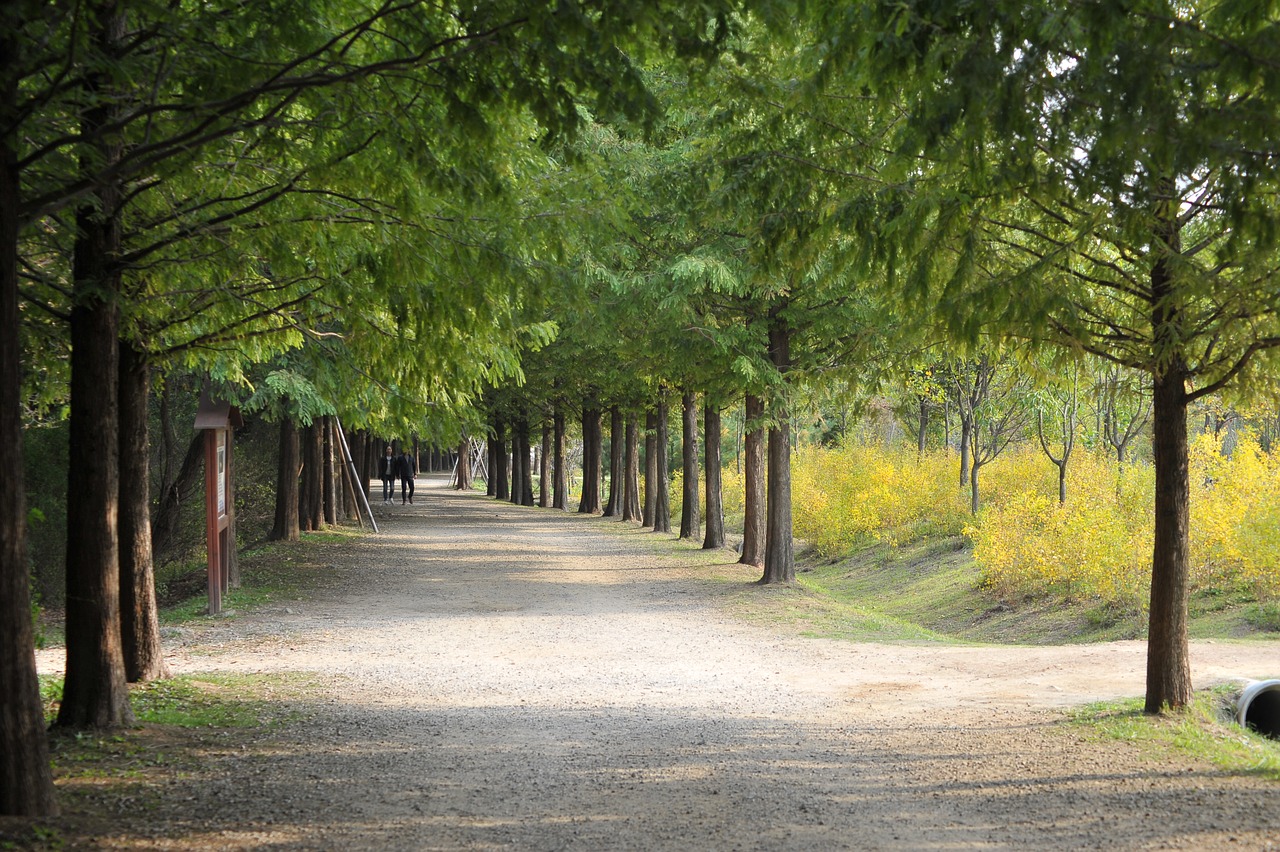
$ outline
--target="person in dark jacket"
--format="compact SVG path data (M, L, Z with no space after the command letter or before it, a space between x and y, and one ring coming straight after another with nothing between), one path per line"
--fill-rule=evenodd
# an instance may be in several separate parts
M412 505L415 484L416 466L413 456L406 450L398 458L398 472L401 482L402 506L406 501Z
M379 473L383 486L383 505L390 505L393 501L395 480L398 472L398 458L394 454L392 446L388 444L385 450L385 456L379 461Z

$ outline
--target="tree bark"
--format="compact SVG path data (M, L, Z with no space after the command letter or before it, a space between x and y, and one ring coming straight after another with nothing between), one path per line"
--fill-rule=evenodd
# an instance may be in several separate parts
M926 448L926 441L929 418L929 405L928 400L921 395L918 399L918 413L917 450L918 456L922 456Z
M301 464L298 430L291 418L286 415L280 420L280 438L279 442L274 525L269 536L270 540L298 541L300 537L299 520L299 475Z
M510 453L511 465L511 486L509 499L512 504L519 505L523 502L523 490L524 480L523 467L527 462L527 452L524 456L524 462L522 462L522 452L524 448L521 437L522 433L521 422L517 419L511 423L511 449Z
M625 428L623 414L617 405L610 407L609 495L603 513L604 517L616 517L621 514L623 495L625 488L624 456L625 448Z
M1167 348L1166 365L1153 374L1153 412L1152 439L1155 480L1155 513L1150 601L1145 713L1160 713L1165 707L1178 710L1190 704L1192 693L1188 638L1189 536L1189 474L1187 420L1187 373L1180 342L1185 337L1181 312L1176 298L1176 286L1166 258L1181 251L1176 208L1159 217L1155 242L1161 252L1151 271L1153 343ZM1177 198L1171 182L1167 182L1167 198Z
M554 481L552 507L561 510L567 510L568 490L568 472L566 468L566 423L563 411L557 408L553 416L553 473Z
M978 461L976 451L973 455L973 461L970 468L970 483L969 483L971 503L971 514L976 516L980 508L980 494L979 473L982 466Z
M118 528L120 537L120 598L122 649L127 682L144 682L168 676L161 643L155 586L150 514L150 455L148 417L148 403L150 395L150 367L141 353L124 341L120 343L120 374L119 395L120 417L120 460L121 498Z
M767 519L764 568L760 583L790 583L795 581L795 567L792 534L791 478L790 465L790 411L785 408L774 412L774 425L769 429L768 446L768 472L766 509ZM774 365L784 377L790 368L790 330L783 319L776 311L771 318L769 330L770 357Z
M506 423L499 417L495 422L494 444L495 450L494 466L495 488L495 497L499 500L510 500L510 481L508 469L509 456L506 444Z
M20 316L18 304L18 219L19 181L16 133L0 133L0 755L0 814L35 818L58 814L36 668L26 545L26 511L22 449ZM0 32L0 129L16 128L18 48L13 32Z
M496 497L497 493L496 480L496 460L500 451L497 447L496 439L492 434L486 437L486 467L488 474L486 478L486 496L492 497Z
M697 398L694 393L686 391L682 397L683 414L682 419L682 505L679 538L686 539L697 539L701 533L699 473L698 466L698 417Z
M553 451L553 426L544 419L542 428L541 443L541 450L539 462L539 493L538 506L546 509L552 505L552 494L553 486L551 469L551 458Z
M66 648L67 654L63 698L55 725L74 728L127 726L133 723L124 670L119 607L119 413L118 409L119 315L121 228L119 217L121 194L118 187L107 182L77 212L72 264L74 305L71 314L70 447L68 457ZM114 119L115 101L104 73L92 72L85 84L88 106L82 115L81 133L96 150L85 158L84 171L95 171L123 155L120 142L99 130ZM124 12L113 2L102 2L89 11L96 45L106 56L112 56L125 36Z
M532 507L535 503L532 481L531 458L530 427L526 418L519 421L518 434L520 461L521 497L519 501L520 505Z
M705 495L706 509L706 528L703 543L703 549L716 549L725 547L725 534L723 512L722 485L721 432L721 417L719 407L708 400L704 406Z
M600 514L602 510L600 487L602 475L602 446L601 413L599 409L594 407L584 407L582 418L583 444L583 480L580 503L577 512L585 514Z
M338 490L335 476L333 426L333 416L326 415L318 422L321 430L322 480L322 496L323 524L328 525L336 525L338 516L337 507Z
M1185 381L1181 370L1169 369L1154 381L1153 447L1155 482L1155 527L1149 612L1149 629L1145 712L1153 713L1185 707L1191 701L1192 691L1187 628L1189 571L1189 479Z
M650 409L645 412L643 495L642 526L647 527L653 527L656 505L656 491L657 469L656 442L657 420L656 410Z
M300 494L299 499L299 527L308 531L317 531L323 528L322 439L320 432L320 421L317 419L300 431L302 458Z
M471 491L473 475L470 462L470 441L465 434L459 442L455 482L455 490ZM438 454L434 448L429 457L434 468L438 466Z
M654 520L654 532L671 533L671 522L669 488L669 462L668 458L669 436L669 412L665 395L660 395L657 411L657 433L655 441L657 474Z
M632 411L627 417L625 429L625 465L621 520L634 522L642 519L639 491L639 429L638 415Z
M763 568L766 541L765 456L764 403L760 397L748 394L745 399L745 417L746 421L743 453L744 475L744 537L740 563Z

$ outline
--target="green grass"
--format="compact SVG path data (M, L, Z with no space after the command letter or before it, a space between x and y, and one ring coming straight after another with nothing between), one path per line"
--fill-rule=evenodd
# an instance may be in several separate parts
M896 546L876 541L851 548L846 555L832 559L805 552L798 563L798 583L821 600L780 609L775 615L781 623L789 620L815 635L855 639L926 639L998 644L1070 644L1144 638L1146 626L1143 613L1090 600L1077 600L1045 595L1007 601L983 587L981 571L973 559L969 541L955 534L912 540ZM1280 603L1256 601L1243 592L1225 593L1204 589L1191 595L1189 632L1192 638L1275 638L1280 629Z
M1072 724L1087 730L1092 738L1128 742L1156 760L1172 756L1190 756L1232 773L1257 775L1280 782L1280 743L1240 727L1231 718L1234 697L1239 692L1229 687L1220 688L1197 693L1191 706L1183 712L1151 716L1142 713L1142 699L1094 704L1079 709L1072 715Z
M179 676L163 680L129 685L130 702L138 725L161 725L185 728L241 728L279 725L296 717L281 700L305 696L311 689L311 676L300 674L272 674L199 673ZM60 676L43 675L38 679L47 722L52 723L62 695L63 681Z

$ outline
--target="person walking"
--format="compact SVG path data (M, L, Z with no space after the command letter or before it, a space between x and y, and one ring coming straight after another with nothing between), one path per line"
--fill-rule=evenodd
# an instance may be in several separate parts
M395 481L397 477L398 467L398 460L394 454L392 446L388 444L385 450L385 455L379 464L379 473L383 486L383 505L390 505L393 501Z
M401 483L402 506L406 501L406 496L408 504L413 504L413 495L415 486L416 466L414 458L406 448L398 458L398 470Z

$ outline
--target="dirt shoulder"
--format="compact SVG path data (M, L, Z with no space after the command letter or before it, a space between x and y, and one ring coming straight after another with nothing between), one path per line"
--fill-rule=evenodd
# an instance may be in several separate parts
M730 616L706 574L739 571L744 584L755 574L676 545L656 545L652 533L622 530L611 521L516 507L446 490L441 480L421 480L416 505L381 507L383 533L357 544L336 546L308 595L172 636L170 663L175 672L306 673L313 686L288 698L304 721L277 730L175 734L180 766L140 768L136 781L108 792L83 790L63 771L69 816L50 825L72 848L223 849L952 849L997 847L1084 848L1268 848L1280 835L1274 783L1184 762L1153 762L1122 744L1089 742L1058 723L1066 706L1142 692L1145 647L1139 643L1060 647L967 647L931 644L853 644L786 636ZM1193 657L1197 685L1279 673L1280 649L1275 643L1196 643Z

